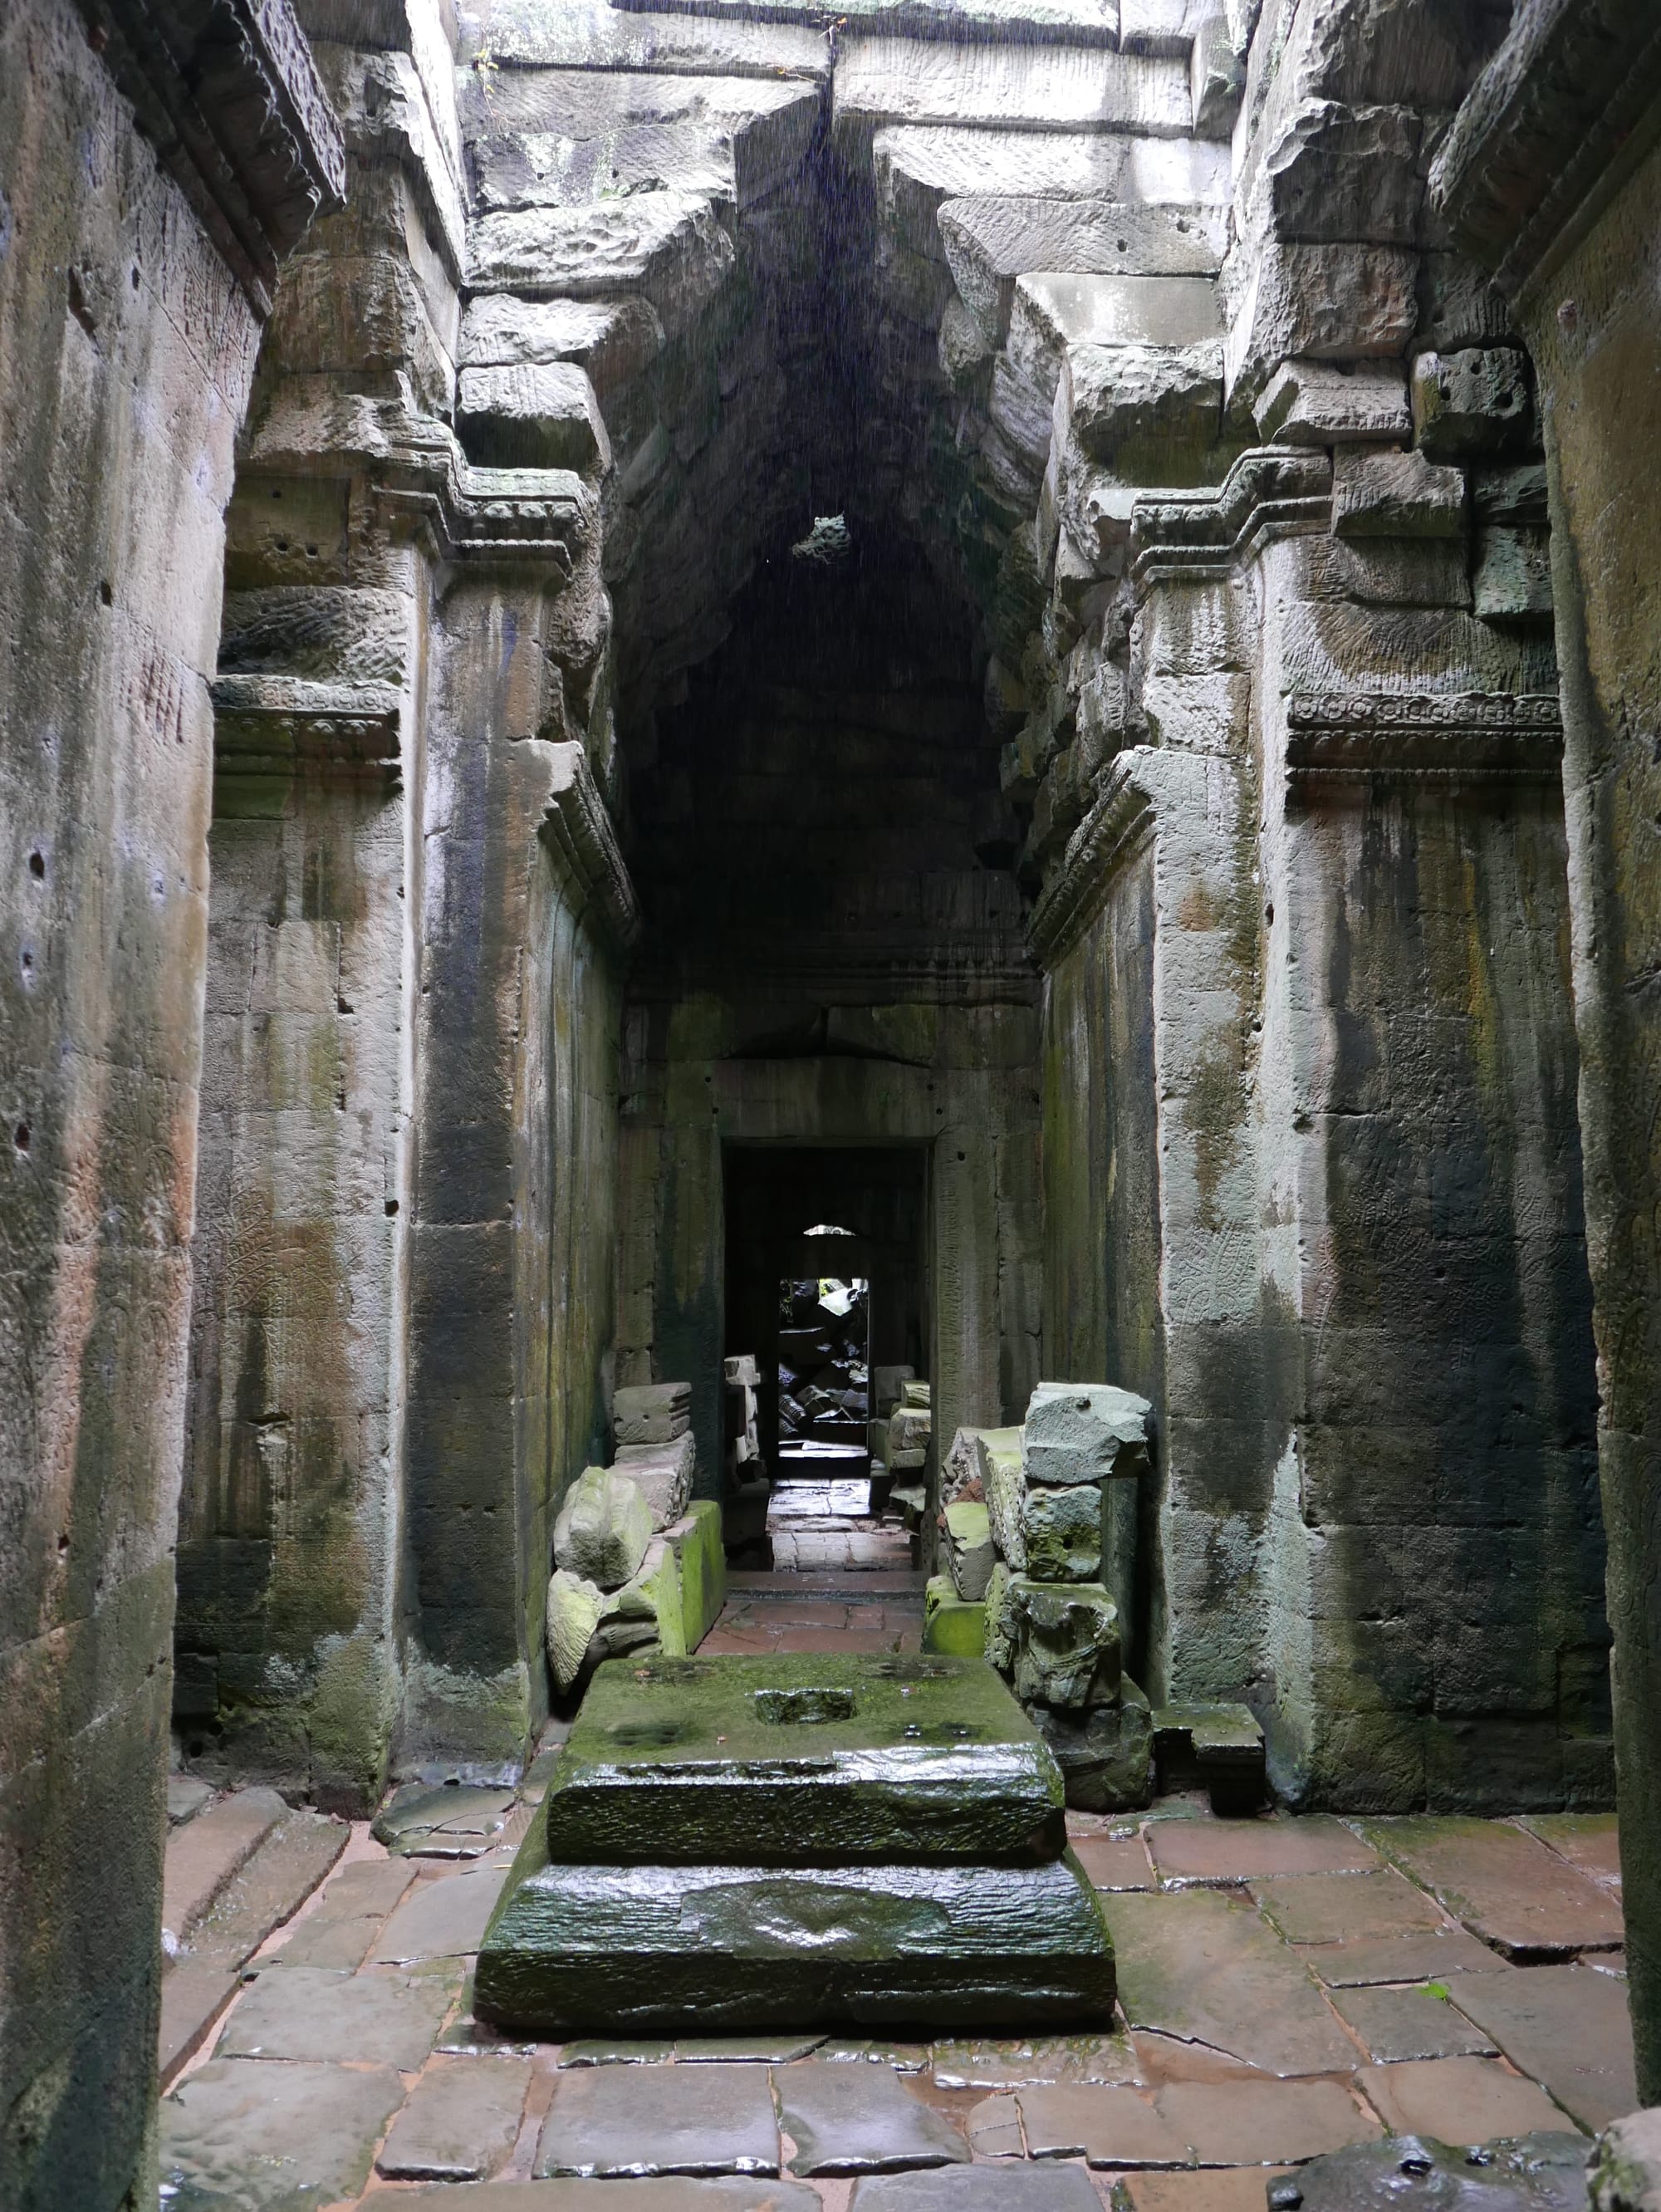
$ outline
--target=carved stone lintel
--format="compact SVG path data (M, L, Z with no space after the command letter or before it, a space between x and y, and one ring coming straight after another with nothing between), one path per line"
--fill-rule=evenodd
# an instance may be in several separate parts
M1641 159L1661 130L1661 20L1652 0L1532 0L1518 9L1513 28L1477 80L1444 140L1431 172L1430 191L1462 246L1494 273L1513 298L1547 272L1601 204L1603 196Z
M342 131L289 0L78 0L93 40L164 167L175 178L259 317L270 314L279 264L319 213L344 204L345 158Z
M640 937L642 924L637 896L582 744L570 741L548 747L554 771L542 833L578 903L580 917L592 923L616 951L626 952Z
M1331 460L1326 451L1271 447L1252 449L1236 459L1220 488L1206 492L1149 493L1137 498L1133 507L1130 535L1131 573L1139 599L1159 582L1178 578L1222 577L1248 562L1267 544L1277 538L1325 530L1331 520Z
M1385 778L1486 783L1559 781L1561 770L1562 731L1559 702L1554 695L1462 694L1299 694L1287 699L1287 774L1294 789L1325 781Z
M215 711L215 780L290 777L305 771L391 793L401 778L400 725L401 692L385 684L318 681L258 674L219 676L210 686Z
M1029 922L1028 935L1035 957L1046 969L1052 968L1071 949L1096 915L1117 873L1153 830L1155 814L1154 798L1136 779L1134 757L1120 754L1105 773L1099 797L1070 838L1062 865L1041 896Z

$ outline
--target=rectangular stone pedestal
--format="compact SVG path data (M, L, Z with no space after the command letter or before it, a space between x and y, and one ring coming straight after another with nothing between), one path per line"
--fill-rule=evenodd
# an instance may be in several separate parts
M550 1865L542 1823L526 1838L479 1954L475 1987L479 2014L515 2031L554 2038L603 2033L626 2037L844 2025L852 2028L1007 2029L1107 2021L1115 1997L1112 1948L1094 1893L1071 1855L1034 1868L871 1865L847 1869Z
M1054 1760L993 1669L979 1658L806 1654L681 1659L621 1657L598 1668L550 1783L545 1806L549 1853L558 1863L688 1866L881 1865L902 1862L1035 1866L1058 1857L1064 1843L1064 1791Z

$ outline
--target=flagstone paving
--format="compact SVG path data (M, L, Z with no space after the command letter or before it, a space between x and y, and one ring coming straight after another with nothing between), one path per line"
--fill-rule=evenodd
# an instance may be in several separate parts
M1068 1817L1071 1844L1102 1898L1118 1954L1122 2013L1098 2033L979 2039L772 2034L633 2044L594 2038L563 2047L506 2036L471 2015L471 1953L553 1764L557 1724L517 1790L433 1777L399 1796L377 1843L365 1824L335 1830L306 1902L258 1874L286 1832L269 1805L170 1793L219 1817L179 1865L202 1895L203 1861L263 1832L235 1881L293 1916L268 1936L243 1905L236 1947L215 1949L209 1910L169 1969L174 2013L202 2015L163 2112L164 2212L1263 2212L1270 2180L1314 2154L1414 2130L1466 2142L1532 2130L1595 2129L1635 2104L1622 1964L1615 1822L1591 1815L1530 1815L1519 1820L1214 1819L1197 1798L1165 1798L1143 1816ZM912 1648L920 1608L913 1591L886 1576L870 1602L759 1577L730 1604L717 1632L739 1649ZM169 1830L170 1851L190 1839L190 1816Z

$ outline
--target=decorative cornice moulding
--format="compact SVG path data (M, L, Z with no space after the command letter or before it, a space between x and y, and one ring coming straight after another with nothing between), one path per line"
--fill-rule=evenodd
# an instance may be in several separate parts
M134 108L137 129L154 144L160 164L176 179L260 319L270 313L279 264L319 214L344 205L346 167L343 132L289 0L78 0L92 45Z

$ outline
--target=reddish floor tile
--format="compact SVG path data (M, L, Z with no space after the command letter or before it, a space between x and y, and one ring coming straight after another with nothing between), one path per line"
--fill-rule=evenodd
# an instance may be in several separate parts
M1149 1820L1146 1831L1149 1850L1161 1878L1204 1881L1237 1881L1281 1875L1306 1875L1372 1869L1380 1863L1376 1850L1337 1820L1318 1817L1228 1820L1195 1819Z
M1117 1838L1105 1835L1076 1838L1072 1846L1087 1876L1096 1889L1105 1891L1151 1890L1155 1885L1152 1869L1140 1837Z
M1619 1905L1609 1893L1523 1829L1501 1821L1415 1816L1366 1822L1367 1835L1480 1938L1512 1958L1539 1959L1621 1945L1623 1933Z
M1296 1876L1252 1881L1252 1897L1282 1935L1293 1942L1325 1943L1359 1938L1393 1937L1431 1931L1449 1924L1436 1901L1393 1869L1370 1874Z
M1454 2145L1478 2143L1502 2136L1563 2129L1566 2118L1538 2085L1509 2072L1497 2060L1465 2057L1362 2068L1356 2075L1356 2084L1393 2134L1425 2134Z
M1461 1927L1451 1923L1439 1929L1397 1937L1364 1938L1318 1945L1291 1946L1301 1961L1329 1988L1442 1980L1452 1975L1504 1973L1513 1971L1507 1961Z
M1191 2148L1200 2166L1292 2164L1377 2136L1381 2130L1371 2114L1362 2110L1340 2081L1258 2081L1173 2084L1158 2091L1155 2102L1160 2114Z
M1622 1879L1617 1821L1615 1814L1557 1814L1526 1816L1519 1824L1591 1879L1619 1893Z
M1205 1888L1155 1894L1125 1893L1116 1899L1109 1916L1118 1960L1120 2004L1133 2027L1149 2027L1220 2049L1280 2076L1343 2072L1355 2062L1355 2050L1300 1962L1247 1901Z
M1585 2128L1595 2132L1637 2108L1638 2097L1626 1984L1582 1965L1533 1967L1504 1977L1469 1978L1453 1985L1453 2000L1520 2070L1534 2078Z
M1268 2185L1279 2170L1251 2167L1187 2173L1172 2172L1131 2173L1124 2185L1136 2212L1264 2212Z

